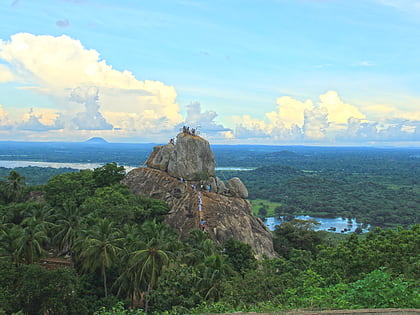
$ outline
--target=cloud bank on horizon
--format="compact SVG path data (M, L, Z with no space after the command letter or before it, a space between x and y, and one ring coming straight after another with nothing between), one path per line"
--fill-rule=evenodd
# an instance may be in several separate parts
M414 105L398 106L384 101L384 97L378 98L378 102L354 103L340 97L341 90L326 86L316 97L303 97L304 93L282 93L279 89L271 101L271 109L260 105L257 98L250 107L249 102L241 106L239 94L234 114L226 100L215 107L207 95L198 93L197 100L178 104L185 88L167 84L156 75L153 80L141 80L130 70L117 70L94 49L85 47L81 41L69 35L38 35L27 32L13 33L7 38L0 38L0 87L14 95L23 94L19 107L10 97L0 96L0 140L24 140L81 141L94 136L100 136L114 142L163 142L172 137L185 125L198 128L202 135L216 143L301 144L369 144L381 142L406 142L419 143L420 136L420 100L414 96L408 99ZM73 28L73 23L69 17L55 18L55 26L61 30ZM357 67L374 67L375 63L363 60L358 63ZM381 1L385 6L398 7L397 1ZM202 48L207 54L200 53L202 58L210 58L213 53ZM87 5L87 2L74 2L73 5ZM21 3L16 1L10 6L17 7ZM302 92L307 83L302 79ZM324 64L321 68L329 68L332 64ZM32 95L34 101L28 101ZM255 81L256 90L259 84ZM226 62L232 62L229 57Z

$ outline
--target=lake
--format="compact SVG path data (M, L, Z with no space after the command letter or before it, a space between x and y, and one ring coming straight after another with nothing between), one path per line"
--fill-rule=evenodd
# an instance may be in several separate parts
M307 220L314 220L320 223L315 230L320 230L329 231L337 233L342 233L343 230L346 229L345 233L350 233L355 231L358 226L362 227L363 223L359 223L354 219L332 218L323 218L307 216L295 216L296 219ZM284 217L268 217L264 222L270 230L274 230L276 225L280 225L282 223L286 221ZM369 224L367 227L363 229L363 232L367 232L369 228ZM334 231L328 230L333 227L337 229Z

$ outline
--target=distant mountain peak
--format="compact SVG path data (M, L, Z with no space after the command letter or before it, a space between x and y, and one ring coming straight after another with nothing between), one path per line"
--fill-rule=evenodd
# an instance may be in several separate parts
M109 143L106 140L100 137L93 137L88 140L84 142L86 143L97 144L102 144Z

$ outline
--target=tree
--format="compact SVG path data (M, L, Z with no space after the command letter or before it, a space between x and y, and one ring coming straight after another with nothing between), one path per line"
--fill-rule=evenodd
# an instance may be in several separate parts
M17 282L16 289L16 294L18 305L26 314L83 314L87 313L84 305L77 296L78 278L74 270L60 268L53 271L49 271L38 265L26 265L20 267L19 271L20 275Z
M18 280L19 276L19 270L15 265L10 262L4 260L0 260L0 314L11 314L16 312L19 310L16 291L16 284Z
M93 172L90 170L81 170L83 171L72 173L66 173L52 177L45 186L45 199L51 206L59 208L64 206L66 204L73 204L76 206L80 206L87 198L93 194L96 187L95 182L92 177Z
M225 242L224 247L224 252L227 256L227 260L229 261L233 268L235 270L243 275L246 271L254 267L256 260L252 252L252 249L250 245L238 241L232 238Z
M125 291L131 300L133 306L135 301L141 299L141 292L146 292L146 304L145 309L147 313L150 292L157 286L159 276L161 275L163 269L169 262L169 258L172 252L177 246L177 241L175 241L174 234L167 225L161 224L154 221L146 221L141 227L140 234L142 238L141 242L136 241L134 246L127 246L131 251L127 253L128 257L128 262L117 281L119 284L119 294Z
M0 256L1 258L5 257L9 257L11 262L17 265L21 262L19 251L19 241L23 235L23 230L21 226L13 224L8 225L3 225L0 231Z
M197 266L201 279L198 284L200 289L203 295L206 300L217 301L221 295L222 291L222 284L225 278L234 274L230 264L226 262L226 256L218 254L213 254L208 256L203 263Z
M147 244L145 249L140 250L133 253L130 262L131 268L138 269L137 273L136 282L140 286L142 282L147 282L146 301L145 308L145 312L149 311L148 310L148 302L151 291L157 286L158 279L161 274L163 267L168 264L169 260L168 253L164 250L158 248L157 243L152 241Z
M72 204L65 204L63 209L60 209L57 214L57 218L55 230L54 240L57 245L59 249L72 253L75 248L78 239L81 235L82 231L85 226L85 219L82 215L80 209Z
M1 182L2 194L6 202L9 202L18 201L22 198L24 189L26 185L25 182L25 177L21 176L19 173L14 170L11 170L8 176L6 176L6 181Z
M266 205L262 205L258 210L258 215L263 218L265 218L267 215L267 210L268 206Z
M122 240L120 231L113 226L113 222L111 222L106 218L100 220L87 231L87 237L80 245L80 257L82 261L82 265L85 270L94 271L99 269L103 278L104 293L105 297L108 295L107 284L106 270L112 266L116 261L118 254L121 250L121 246Z
M352 304L360 308L420 308L420 291L418 287L414 282L404 280L398 277L391 277L393 276L382 268L370 273L362 279L350 284L348 292L344 298Z
M35 222L37 224L41 225L44 230L48 233L54 226L53 221L55 217L54 213L54 209L47 205L42 203L36 202L29 203L25 203L27 206L22 212L24 218L21 224L23 226L31 224L31 222Z
M188 266L184 264L172 263L166 268L164 268L157 287L152 293L151 300L153 307L153 311L158 313L170 310L174 307L192 308L201 303L204 299L204 297L200 291L198 285L201 279L197 270L194 266Z
M205 259L210 256L218 253L218 250L212 239L210 239L208 234L199 229L197 229L190 232L190 237L186 241L186 243L189 247L186 252L181 259L184 262L190 265L198 265L204 263Z
M317 251L317 246L323 243L326 232L322 231L314 231L315 227L320 224L313 220L305 220L295 219L289 222L283 222L281 225L277 226L274 232L274 247L277 252L285 257L288 257L292 248L310 251L314 255Z
M420 270L419 266L420 256L419 249L420 229L420 225L416 224L409 229L390 229L386 231L379 228L361 237L353 234L345 241L340 242L334 247L323 245L319 247L317 258L313 263L313 268L326 279L332 283L336 283L337 281L348 282L359 280L366 274L383 267L387 267L389 271L414 279L420 278Z
M17 252L18 256L23 258L24 262L27 264L32 264L40 258L45 255L44 246L48 243L49 239L47 235L47 231L45 225L36 221L33 217L31 220L27 221L22 233L17 240Z
M108 163L101 167L97 168L94 169L93 174L93 178L97 186L100 187L110 186L114 184L118 183L124 178L126 174L125 169L123 166L117 166L117 162L111 162L113 163Z

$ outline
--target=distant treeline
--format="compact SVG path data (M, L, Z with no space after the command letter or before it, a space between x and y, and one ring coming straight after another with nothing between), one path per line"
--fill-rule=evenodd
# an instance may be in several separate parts
M31 185L42 185L47 183L50 178L56 175L72 172L78 172L79 170L68 168L62 168L40 167L29 166L27 167L18 167L13 169L26 179L25 180L26 184ZM9 173L11 169L2 167L0 167L0 179L5 178Z

